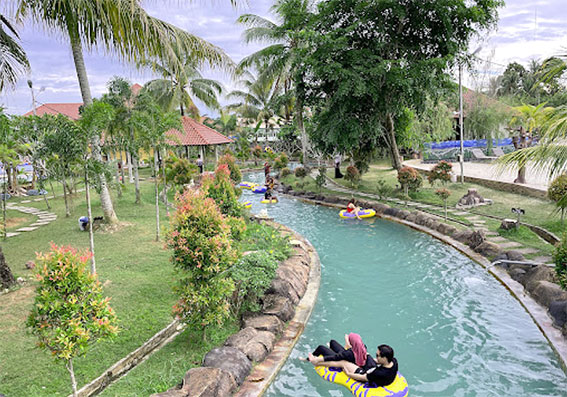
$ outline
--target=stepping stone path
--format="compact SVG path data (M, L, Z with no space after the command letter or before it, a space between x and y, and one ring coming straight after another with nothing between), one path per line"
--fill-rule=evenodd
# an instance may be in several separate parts
M8 238L16 236L24 232L30 232L36 230L40 227L48 224L53 221L57 219L57 215L53 213L35 208L31 207L27 207L19 205L13 204L9 204L5 207L11 210L15 210L23 213L30 214L38 216L38 220L34 223L28 226L17 229L16 232L9 232L5 235ZM19 203L25 203L30 202L30 200L24 200Z
M492 237L493 236L489 237L488 236L488 240L496 243L499 243L508 241L507 239L501 236L496 236Z

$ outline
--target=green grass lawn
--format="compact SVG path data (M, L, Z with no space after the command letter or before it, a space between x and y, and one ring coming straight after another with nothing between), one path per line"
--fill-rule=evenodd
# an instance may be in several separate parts
M144 183L142 190L144 204L134 205L133 189L127 189L122 198L115 200L115 208L122 223L117 231L109 232L96 232L95 237L95 247L98 275L104 285L104 293L112 298L111 304L119 317L121 332L114 341L101 343L94 346L87 356L76 360L75 367L78 384L82 385L100 375L104 370L136 348L171 321L171 307L174 301L172 286L174 279L173 269L169 262L169 253L164 247L163 242L155 242L155 215L153 203L153 185ZM0 348L2 359L0 363L0 392L10 396L48 396L67 395L71 392L68 374L62 363L56 363L49 354L35 347L35 338L28 334L24 324L34 296L34 284L32 280L27 285L0 298ZM53 211L58 215L58 220L31 232L7 239L2 245L7 262L17 276L29 277L32 273L23 266L26 262L35 258L35 252L49 250L50 242L84 248L88 248L88 233L79 231L77 218L87 213L82 193L75 197L75 207L71 218L65 218L63 200L59 198L51 202ZM93 206L94 216L101 215L98 198L94 194ZM32 202L25 205L45 209L45 202ZM162 208L161 221L166 224L165 212Z
M527 212L521 219L525 222L542 227L560 236L567 228L561 225L559 216L556 212L554 203L548 200L529 197L501 191L469 183L462 184L458 183L450 183L444 186L451 192L448 202L448 208L454 208L460 198L471 188L475 188L485 198L494 200L492 205L476 207L469 212L496 216L506 218L515 218L511 211L512 207L521 207ZM370 165L370 171L362 175L361 181L357 189L363 192L377 194L377 181L382 178L391 188L396 188L399 184L397 180L397 172L383 162ZM434 193L442 185L431 186L425 177L422 188L417 192L409 192L412 200L428 204L443 205L442 200ZM337 183L350 188L349 182L344 179L333 179ZM331 169L326 173L329 177L333 178L335 170ZM401 192L397 189L392 195L400 196Z
M169 260L170 251L164 247L163 236L168 225L163 205L160 209L163 242L155 242L155 213L153 180L141 182L142 204L134 204L134 186L126 184L121 198L114 197L115 209L120 220L119 227L95 232L95 249L98 275L119 319L120 333L116 339L95 344L86 356L73 360L79 388L101 374L106 369L142 344L171 321L171 308L176 298L171 289L177 277ZM36 230L7 239L2 245L7 262L15 275L30 279L26 285L0 297L0 356L0 392L10 397L25 396L67 396L71 391L69 376L63 364L52 359L50 354L35 347L36 339L25 329L25 322L34 298L35 282L30 277L33 273L25 268L25 262L35 259L35 253L49 250L50 242L82 248L88 248L88 233L79 231L77 219L86 214L84 192L80 192L74 198L73 216L65 218L65 205L61 197L51 201L52 211L58 215L57 220ZM238 322L233 316L224 325L207 329L207 342L203 342L201 330L187 329L171 343L103 393L107 396L141 396L163 391L177 384L188 369L200 365L204 354L213 347L223 343L226 337L238 330ZM250 228L252 234L242 244L244 249L264 249L266 245L275 244L275 250L286 244L272 239L273 233L256 226ZM8 217L20 226L35 222L36 216L10 211ZM102 215L98 195L93 194L93 217ZM22 204L31 207L45 209L45 203L41 201Z

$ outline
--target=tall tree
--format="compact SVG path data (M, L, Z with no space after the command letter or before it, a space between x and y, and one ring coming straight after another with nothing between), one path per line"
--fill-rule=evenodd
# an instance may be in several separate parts
M180 115L172 112L164 113L158 105L149 94L145 93L139 95L133 110L132 121L132 125L138 132L141 137L142 145L148 152L153 150L154 159L153 166L155 190L156 226L156 241L160 240L159 196L158 179L159 181L159 173L158 159L161 151L167 148L167 138L165 133L169 130L174 128L182 130L181 119ZM165 159L162 159L162 165L165 166Z
M92 103L92 98L83 56L83 47L90 49L99 45L124 60L140 63L155 58L167 63L177 70L182 69L183 63L177 58L175 49L179 48L200 62L207 62L212 65L227 67L232 63L224 52L211 44L172 25L148 15L141 5L141 0L99 0L95 1L73 0L20 0L18 14L23 17L28 16L45 25L47 30L62 34L69 40L84 104L86 107ZM101 204L106 223L118 222L104 175L98 175L99 180ZM91 141L92 157L97 161L101 161L100 137L94 136Z
M258 79L251 73L246 71L241 73L241 78L236 84L244 88L241 90L234 90L226 96L230 99L239 99L240 101L227 106L228 109L237 111L243 118L259 123L263 123L267 132L275 114L274 109L274 102L279 94L279 87L275 85L273 80L267 79ZM256 133L256 140L258 136Z
M446 71L460 54L465 51L470 40L479 30L492 26L497 18L497 8L504 3L500 0L442 0L427 2L416 0L379 0L369 3L363 0L329 0L319 4L319 11L312 27L313 32L305 31L312 44L305 49L306 75L310 76L306 89L314 115L311 136L320 149L328 153L349 152L358 147L373 149L380 138L384 140L390 152L393 167L400 170L401 164L396 136L396 123L408 107L420 114L428 97L436 98L440 87L447 79Z
M298 50L306 45L306 39L301 35L313 14L313 0L277 0L270 10L282 21L279 25L265 18L251 14L245 14L239 17L237 21L248 26L244 33L244 42L259 42L272 43L267 47L262 49L245 58L240 62L239 67L245 69L257 64L266 66L260 71L259 80L265 79L271 81L275 81L276 86L281 86L283 91L285 116L288 121L294 102L296 112L294 117L301 136L303 160L307 162L307 137L304 125L304 102L305 98L304 83L305 76L302 68L296 67L303 62ZM290 97L292 87L295 97L293 102Z
M197 63L190 56L190 54L179 54L178 57L183 61L183 68L180 70L172 68L168 65L157 62L152 62L152 69L161 74L163 78L149 81L145 86L147 90L155 99L165 112L167 112L179 109L182 116L188 113L195 118L199 117L199 111L194 101L194 97L198 99L211 109L219 109L219 105L217 95L222 94L222 85L217 81L203 78L197 67Z
M25 53L21 46L16 41L19 37L17 32L6 17L0 13L0 93L4 90L6 86L14 86L17 80L17 78L29 69L29 62Z

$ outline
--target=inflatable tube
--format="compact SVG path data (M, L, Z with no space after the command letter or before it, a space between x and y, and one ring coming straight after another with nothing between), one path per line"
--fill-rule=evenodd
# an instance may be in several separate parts
M271 198L273 199L267 200L265 199L261 200L261 203L266 204L273 204L278 203L278 200L275 198Z
M252 208L252 202L250 201L247 201L243 202L244 209L245 208L249 209Z
M258 185L254 187L253 186L252 191L254 193L265 193L267 189L266 186L262 186Z
M359 397L404 397L408 396L409 390L406 379L398 372L394 382L389 385L381 387L372 387L372 384L359 382L348 377L341 368L337 368L318 366L314 369L322 378L330 382L336 383L346 387L351 391L354 396Z
M367 218L374 217L376 214L375 210L371 209L362 209L358 211L358 214L360 218ZM340 217L346 219L357 219L357 218L354 213L349 213L345 210L340 210L339 214Z
M257 184L252 182L244 181L239 184L239 186L242 188L249 189L253 189Z

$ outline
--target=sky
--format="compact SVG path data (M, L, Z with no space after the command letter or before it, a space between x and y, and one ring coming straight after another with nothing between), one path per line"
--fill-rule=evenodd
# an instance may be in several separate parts
M478 72L474 80L467 74L464 80L466 86L483 85L487 77L501 74L507 64L514 61L526 65L531 59L542 60L550 56L567 53L567 0L506 0L506 6L500 10L497 28L471 43L469 49L471 53L480 47L477 57L487 62L479 61L473 69ZM38 106L44 103L82 102L70 48L63 37L46 33L42 28L25 21L18 27L22 45L30 60L32 70L29 76L23 77L13 91L9 89L0 95L0 104L9 114L22 114L32 109L31 93L25 81L32 79ZM220 47L236 62L261 48L262 44L243 44L241 37L244 27L235 22L240 14L250 13L274 19L269 10L273 0L247 0L234 9L229 0L155 0L142 2L149 14L171 23ZM98 97L106 91L106 83L114 76L126 77L133 83L143 83L158 77L145 70L137 70L134 66L120 63L100 50L85 54L85 61L93 96ZM227 91L236 88L228 76L216 71L206 70L203 76L221 81ZM201 114L216 115L215 111L199 106ZM220 103L228 103L223 99Z

